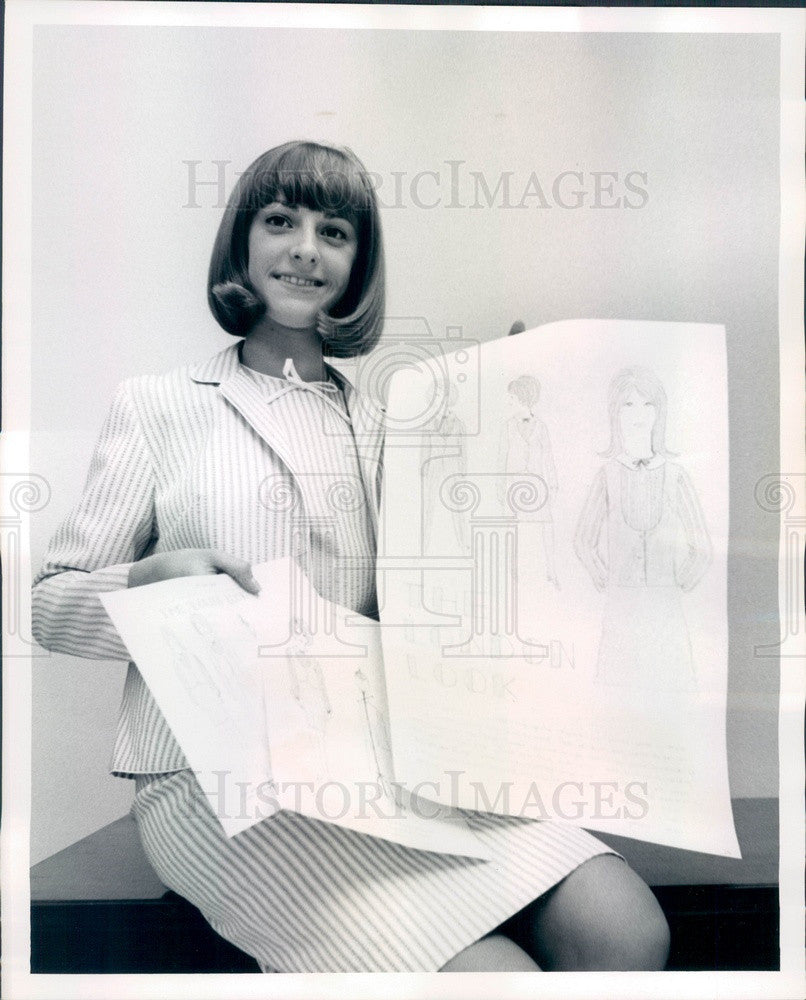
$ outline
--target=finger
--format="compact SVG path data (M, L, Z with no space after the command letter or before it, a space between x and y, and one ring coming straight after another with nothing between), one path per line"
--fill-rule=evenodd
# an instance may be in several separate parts
M246 561L215 551L212 555L213 563L218 570L227 574L240 586L249 593L256 595L260 592L260 588L251 571L250 564Z

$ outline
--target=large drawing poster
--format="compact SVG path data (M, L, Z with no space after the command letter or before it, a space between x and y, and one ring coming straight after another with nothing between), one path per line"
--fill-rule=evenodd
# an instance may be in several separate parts
M395 770L398 780L433 784L420 793L454 805L564 820L681 847L738 856L731 815L725 749L727 663L728 409L724 328L712 325L579 320L555 324L445 356L395 375L388 406L384 518L393 553L379 556L379 584Z

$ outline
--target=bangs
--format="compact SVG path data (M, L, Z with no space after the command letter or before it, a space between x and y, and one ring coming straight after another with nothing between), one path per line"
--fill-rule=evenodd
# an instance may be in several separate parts
M666 395L663 385L655 375L650 370L643 368L636 368L632 369L624 369L613 378L610 390L611 406L618 406L626 395L634 388L640 396L656 405L663 405L666 401Z
M665 391L661 383L650 373L642 373L633 383L636 390L644 399L652 403L656 406L665 402Z
M368 216L373 205L369 178L352 162L338 150L307 143L299 143L284 151L271 165L267 164L256 173L254 191L256 202L252 207L256 210L274 201L284 202L290 206L303 206L309 209L344 218L355 225Z

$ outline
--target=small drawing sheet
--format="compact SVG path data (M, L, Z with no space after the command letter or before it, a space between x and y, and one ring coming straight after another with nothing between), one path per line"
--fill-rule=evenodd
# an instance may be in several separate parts
M728 436L725 331L720 325L581 320L557 323L451 354L449 340L444 355L395 374L390 387L378 583L395 776L402 784L433 783L422 795L456 806L548 818L677 847L739 857L729 795L725 733L727 654Z
M458 812L443 809L435 818L433 806L405 796L393 783L388 719L377 623L330 603L317 594L295 562L287 558L252 567L262 591L254 597L225 575L185 577L101 595L102 601L176 737L226 834L231 837L282 808L422 850L485 858L489 854Z

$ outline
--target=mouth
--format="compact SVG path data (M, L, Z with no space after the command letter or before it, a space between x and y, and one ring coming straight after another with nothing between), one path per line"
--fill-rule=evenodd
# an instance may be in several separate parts
M307 278L291 274L283 274L279 273L272 276L282 283L289 285L296 288L320 288L324 286L324 282L317 279Z

